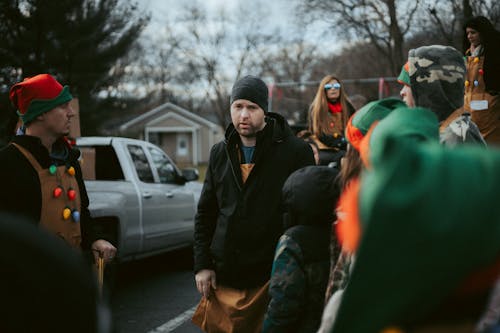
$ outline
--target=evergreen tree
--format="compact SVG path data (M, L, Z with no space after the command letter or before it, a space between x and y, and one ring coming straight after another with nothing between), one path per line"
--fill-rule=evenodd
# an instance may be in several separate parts
M41 73L49 73L55 75L62 83L70 85L72 94L78 97L80 102L80 116L83 134L95 134L92 129L96 129L94 120L102 119L102 114L97 117L96 101L95 97L99 89L117 81L118 77L110 75L110 70L117 60L127 54L149 20L149 16L139 11L136 4L126 0L2 0L0 4L0 98L0 121L5 124L5 120L13 111L8 107L8 87L19 79L19 72L25 78Z

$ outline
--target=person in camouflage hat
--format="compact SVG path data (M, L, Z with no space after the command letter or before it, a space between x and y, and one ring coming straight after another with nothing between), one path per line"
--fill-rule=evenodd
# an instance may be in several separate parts
M410 107L416 106L430 109L437 115L440 126L440 142L451 147L461 143L474 143L482 145L486 145L476 125L470 118L470 113L464 111L463 107L464 103L465 62L460 52L452 47L439 45L431 45L409 50L408 68L408 76L404 74L405 69L403 65L402 74L398 77L404 85L400 95ZM410 93L415 105L409 105L407 99ZM411 91L407 88L408 78Z

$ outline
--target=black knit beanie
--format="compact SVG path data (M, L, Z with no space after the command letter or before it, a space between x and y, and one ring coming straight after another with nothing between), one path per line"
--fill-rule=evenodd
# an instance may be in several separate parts
M249 75L238 80L234 85L232 89L230 100L230 104L239 99L244 99L255 103L264 110L266 114L268 110L268 89L265 83L259 78L255 76Z

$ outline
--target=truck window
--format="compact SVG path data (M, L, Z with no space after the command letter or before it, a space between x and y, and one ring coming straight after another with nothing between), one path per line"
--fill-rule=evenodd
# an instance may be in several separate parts
M113 147L109 146L96 146L90 147L82 146L84 147L79 147L81 151L81 157L80 161L84 180L103 180L108 181L123 180L124 178L123 172Z
M154 167L156 167L161 183L175 183L177 178L177 174L175 166L173 164L165 154L161 150L150 147L147 147L153 159Z
M144 151L142 147L135 145L128 145L127 147L133 162L137 174L139 179L143 182L148 183L154 183L154 179L152 171Z

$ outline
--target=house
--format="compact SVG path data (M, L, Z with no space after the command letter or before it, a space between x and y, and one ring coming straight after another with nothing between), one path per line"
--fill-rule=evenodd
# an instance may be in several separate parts
M145 140L155 144L160 147L180 166L196 166L200 164L208 163L210 149L214 144L223 139L224 131L219 125L174 104L170 103L165 103L121 125L119 129L122 135L130 136Z

